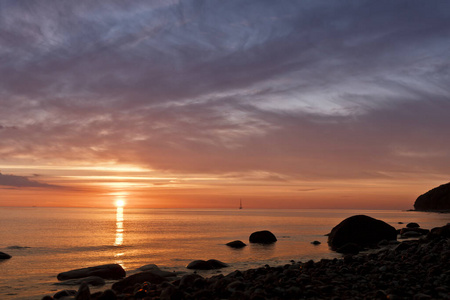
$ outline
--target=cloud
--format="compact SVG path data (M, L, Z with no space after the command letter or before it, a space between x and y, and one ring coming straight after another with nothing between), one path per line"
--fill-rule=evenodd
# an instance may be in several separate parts
M21 188L37 187L40 188L60 188L59 186L42 183L37 181L31 180L27 177L0 173L0 186L5 186Z
M88 1L22 4L16 1L2 1L0 12L0 100L2 108L0 112L0 156L2 160L41 161L65 164L105 161L144 165L156 171L180 173L241 174L242 178L251 178L257 171L273 180L328 178L386 178L397 172L449 174L444 168L450 158L441 149L450 149L446 130L450 125L444 112L450 110L449 70L450 46L450 4L446 1L437 1L431 4L420 1L345 1L335 2L207 1L157 2L137 1L125 6L119 1L97 2ZM6 124L14 124L18 130L5 130Z

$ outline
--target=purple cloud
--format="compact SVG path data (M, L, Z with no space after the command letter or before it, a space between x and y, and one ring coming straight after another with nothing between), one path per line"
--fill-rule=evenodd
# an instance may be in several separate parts
M0 186L4 186L22 188L34 187L43 188L60 188L59 186L43 183L29 179L29 177L24 176L20 176L0 173Z

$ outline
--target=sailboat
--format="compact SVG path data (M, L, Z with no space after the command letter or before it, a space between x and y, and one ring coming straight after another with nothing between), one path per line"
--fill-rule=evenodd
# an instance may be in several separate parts
M240 209L244 208L242 206L242 200L240 198L240 204L239 209Z

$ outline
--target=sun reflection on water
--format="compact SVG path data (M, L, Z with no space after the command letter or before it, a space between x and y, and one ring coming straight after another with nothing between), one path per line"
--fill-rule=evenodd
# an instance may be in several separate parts
M123 214L123 207L117 207L116 216L116 236L114 246L121 246L123 243L123 236L124 228L123 223L124 219Z

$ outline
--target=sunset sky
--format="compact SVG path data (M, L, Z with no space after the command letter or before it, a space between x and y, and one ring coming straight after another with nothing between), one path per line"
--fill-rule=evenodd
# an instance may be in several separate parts
M319 1L222 1L12 1L0 1L0 206L70 206L111 207L118 200L124 200L127 207L237 207L241 198L245 208L364 208L411 209L417 196L436 186L450 181L450 1Z

